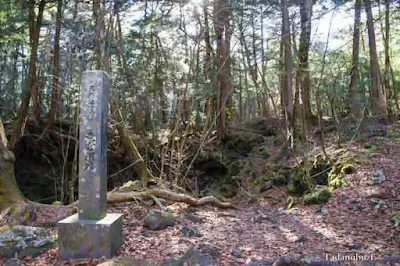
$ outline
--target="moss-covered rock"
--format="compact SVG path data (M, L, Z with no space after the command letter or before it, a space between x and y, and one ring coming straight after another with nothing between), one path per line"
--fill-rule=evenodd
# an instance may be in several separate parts
M56 246L55 237L51 235L44 229L39 227L21 226L15 226L3 231L0 235L0 257L7 258L14 257L16 253L20 257L28 256L35 257L39 255L43 252L52 248Z
M152 210L147 214L144 220L144 226L149 229L152 230L161 230L166 228L170 226L174 226L176 224L176 220L175 219L171 213L167 212L156 211Z
M324 187L320 186L322 187L317 187L314 191L308 194L306 194L303 198L303 202L306 204L321 204L327 202L331 196L331 193L328 187Z
M350 174L355 173L356 169L357 168L353 165L355 164L347 163L343 165L341 169L341 172L344 174Z

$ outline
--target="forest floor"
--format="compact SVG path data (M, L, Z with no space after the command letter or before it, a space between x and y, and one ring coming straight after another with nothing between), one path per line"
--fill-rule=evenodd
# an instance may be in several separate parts
M184 203L173 203L166 207L177 217L178 223L174 226L158 231L152 231L145 228L140 218L144 211L132 203L115 205L108 211L122 213L124 217L124 243L117 253L118 257L128 256L154 263L161 263L165 258L179 257L191 248L207 249L207 254L224 265L244 265L259 262L259 265L270 265L276 259L284 255L307 258L333 259L338 256L351 255L364 256L375 259L387 256L400 256L400 222L394 219L399 219L400 201L400 128L393 125L391 137L375 137L367 140L377 148L368 154L368 162L358 167L355 173L347 176L348 184L335 190L327 203L316 205L304 205L300 204L289 210L283 210L284 204L273 205L268 200L262 200L252 204L238 201L239 210L223 210L211 207L188 208ZM57 248L45 252L36 258L23 258L22 265L96 265L106 260L85 260L66 263L56 262ZM65 217L66 209L38 209L37 221L55 221ZM384 174L384 180L378 184L371 183L371 178L377 170ZM182 236L182 228L196 229L200 236ZM365 150L365 140L351 144L356 149ZM362 260L339 262L344 265L364 265ZM388 262L374 265L400 265L399 262ZM193 221L193 216L200 219ZM56 233L56 227L51 229Z

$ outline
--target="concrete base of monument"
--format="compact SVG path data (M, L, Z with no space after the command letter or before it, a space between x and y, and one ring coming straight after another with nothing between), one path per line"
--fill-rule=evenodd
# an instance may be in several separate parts
M58 260L66 260L84 258L98 258L105 257L110 258L113 254L122 244L123 240L122 215L120 214L109 213L102 220L78 220L78 213L68 217L58 223Z

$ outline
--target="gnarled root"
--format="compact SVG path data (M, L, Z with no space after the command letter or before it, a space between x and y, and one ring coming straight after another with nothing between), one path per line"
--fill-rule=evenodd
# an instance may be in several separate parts
M132 201L139 198L143 200L148 199L152 199L152 196L169 200L185 203L192 206L200 206L209 205L225 209L233 208L234 210L239 208L228 202L222 202L213 196L209 196L197 199L185 194L177 193L164 189L152 188L144 191L132 192L109 192L107 195L107 203L119 203L123 202Z
M0 214L0 223L4 225L6 224L10 225L15 224L25 224L33 220L35 216L35 210L33 205L26 202L22 202L20 203L16 203L6 208L4 208Z

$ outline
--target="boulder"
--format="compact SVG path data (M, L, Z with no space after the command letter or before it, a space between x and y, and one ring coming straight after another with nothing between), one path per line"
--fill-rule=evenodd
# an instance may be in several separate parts
M170 226L174 226L176 223L176 221L172 214L167 212L155 211L149 211L144 220L144 226L149 229L152 230L162 230Z
M321 187L323 188L318 188L316 189L312 192L304 196L303 200L305 204L321 204L326 202L330 199L331 195L331 193L328 188L327 188Z
M187 237L201 237L202 235L201 233L197 228L193 227L184 226L180 231L182 236Z

